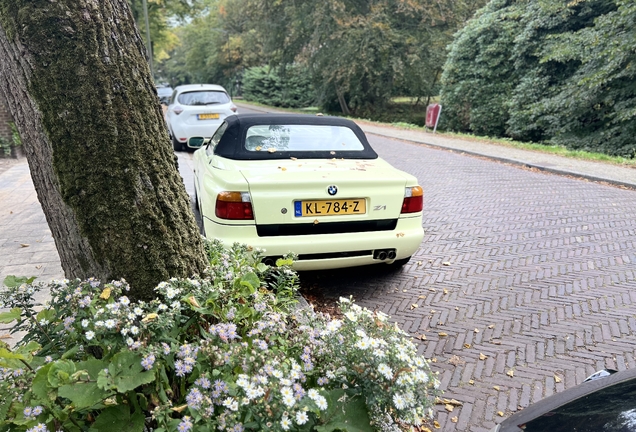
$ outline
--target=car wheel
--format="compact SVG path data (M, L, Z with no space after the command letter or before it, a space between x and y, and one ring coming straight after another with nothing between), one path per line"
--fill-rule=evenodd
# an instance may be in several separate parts
M175 151L181 151L184 149L183 144L178 141L174 136L172 136L172 140L173 148Z

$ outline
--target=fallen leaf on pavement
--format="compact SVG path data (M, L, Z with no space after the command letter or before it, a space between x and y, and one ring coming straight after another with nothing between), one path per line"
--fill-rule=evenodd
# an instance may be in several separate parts
M454 406L449 404L447 404L446 403L445 408L448 412L452 412L454 410Z
M445 337L449 335L448 334L444 332L440 332L437 334L441 337Z
M479 331L479 329L475 328L474 331L476 333L480 332Z
M554 374L554 378L556 383L560 383L562 381L561 378L555 375Z
M19 245L24 248L24 247L28 247L31 245L29 244L22 243L22 244Z
M0 339L10 339L11 337L12 336L8 333L0 335Z
M465 346L463 347L467 349L471 348L471 344L466 343L462 346Z
M458 422L458 417L456 416L451 418L451 422L456 423Z
M441 427L438 421L435 420L433 424L434 424L435 429L440 429Z
M448 361L448 363L456 366L461 364L465 364L466 362L456 355L453 355Z
M508 375L510 377L514 377L514 371L512 370L509 371L505 374Z
M474 380L469 380L469 382L467 382L471 385L474 385Z
M500 387L495 385L495 386L492 387L497 391L500 391Z
M498 411L497 414L501 417L505 416L503 415L505 414L501 411Z
M492 324L488 326L489 329L493 329L495 326L496 325Z
M450 266L451 263L449 262L443 262L442 264L445 266Z
M482 353L480 353L479 358L481 360L485 360L488 356Z
M416 308L419 306L416 304L412 304L411 306L411 310Z

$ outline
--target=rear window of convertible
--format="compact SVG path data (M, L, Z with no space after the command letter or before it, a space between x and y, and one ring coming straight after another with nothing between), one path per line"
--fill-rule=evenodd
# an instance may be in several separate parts
M331 151L335 152L350 151L364 151L364 145L350 128L342 126L316 125L254 125L247 130L244 146L246 150L253 152L271 152L291 151L298 152Z
M193 91L181 93L178 97L178 102L183 105L195 106L196 105L206 105L225 104L230 102L229 96L225 93L221 91L211 91Z

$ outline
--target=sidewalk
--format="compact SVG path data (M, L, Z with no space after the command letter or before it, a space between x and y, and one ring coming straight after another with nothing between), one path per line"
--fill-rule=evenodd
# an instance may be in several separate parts
M503 145L491 144L481 141L445 137L441 135L411 129L407 129L365 121L355 120L365 133L403 140L467 154L485 157L502 162L538 169L544 171L562 175L570 175L594 181L606 182L612 184L636 189L636 168L623 167L607 163L574 159L551 154L519 149ZM272 110L242 102L234 102L238 106L264 112L284 112Z

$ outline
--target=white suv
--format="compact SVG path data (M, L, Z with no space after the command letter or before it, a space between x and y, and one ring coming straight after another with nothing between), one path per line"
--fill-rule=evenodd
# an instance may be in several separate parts
M170 136L175 150L183 150L186 145L188 138L194 136L211 137L226 117L235 114L237 110L226 90L219 85L205 84L180 85L173 91L166 113L166 120Z

